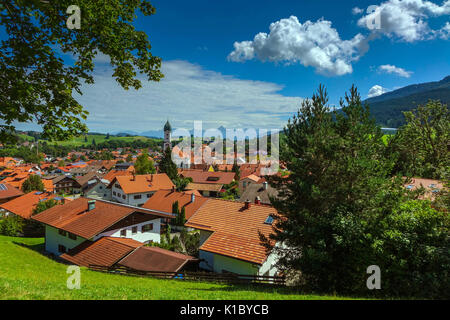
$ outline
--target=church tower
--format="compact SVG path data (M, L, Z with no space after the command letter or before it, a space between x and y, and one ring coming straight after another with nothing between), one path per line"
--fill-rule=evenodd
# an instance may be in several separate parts
M171 147L171 135L172 129L170 124L168 120L167 121L164 126L164 139L163 150L165 151L166 149Z

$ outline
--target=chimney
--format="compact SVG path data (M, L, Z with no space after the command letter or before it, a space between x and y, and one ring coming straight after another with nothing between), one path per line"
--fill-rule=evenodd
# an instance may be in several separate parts
M131 181L135 181L135 173L133 170L132 175Z
M249 209L251 204L250 200L247 199L245 202L244 209Z
M191 203L194 203L195 201L195 195L193 192L191 195Z
M265 180L265 182L263 182L263 189L266 190L267 190L268 186L268 184Z
M261 204L261 200L259 196L258 195L255 199L255 204L259 204L257 205Z
M88 203L88 211L92 211L91 210L95 209L96 200L89 200Z
M175 192L175 186L172 186L171 192Z

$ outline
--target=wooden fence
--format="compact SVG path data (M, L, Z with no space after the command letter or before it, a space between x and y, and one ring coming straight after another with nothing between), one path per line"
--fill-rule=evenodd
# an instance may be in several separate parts
M153 277L163 279L170 279L194 281L199 281L216 282L238 284L260 284L281 285L285 285L285 276L274 276L252 275L243 275L231 273L196 272L182 271L184 272L175 272L143 271L137 270L122 266L109 267L96 265L88 265L90 270L118 274L139 276L148 277Z

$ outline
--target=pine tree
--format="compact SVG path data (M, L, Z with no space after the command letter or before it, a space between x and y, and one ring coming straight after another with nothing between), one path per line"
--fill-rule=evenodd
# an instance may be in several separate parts
M172 149L168 148L164 151L159 167L161 171L159 172L166 173L171 180L174 180L178 178L178 172L176 164L173 161L171 157L171 150Z

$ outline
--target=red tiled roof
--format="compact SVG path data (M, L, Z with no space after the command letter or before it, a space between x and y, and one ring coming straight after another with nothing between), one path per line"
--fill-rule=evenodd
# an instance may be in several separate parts
M0 182L0 199L9 199L17 197L23 195L24 193L20 190L7 183Z
M81 266L89 267L89 265L97 265L110 267L116 263L121 259L144 244L129 238L103 237L94 242L86 241L71 250L67 253L62 254L60 257L74 264Z
M57 197L56 194L33 191L0 205L0 209L1 208L19 216L26 219L30 219L31 216L34 209L39 202L44 199L48 200Z
M88 211L88 199L81 197L63 205L53 207L32 217L32 219L59 229L64 230L87 239L92 238L132 213L137 212L153 215L157 217L163 217L172 218L172 216L149 210L105 201L101 200L97 200L94 209Z
M155 191L162 189L171 189L175 186L170 179L164 172L160 174L134 175L120 176L116 176L114 180L111 182L110 186L114 184L116 180L121 187L124 193L129 194L148 192Z
M272 225L264 223L268 216L272 214L278 214L274 207L266 205L261 205L251 204L249 208L245 209L245 203L215 199L209 199L188 221L185 225L191 227L202 230L213 231L213 233L199 249L208 251L255 263L262 264L265 260L267 256L266 249L260 243L258 231L267 236L272 232Z
M217 184L230 184L234 180L235 172L215 172L191 170L185 170L180 173L185 177L189 177L192 178L194 183Z
M149 247L145 246L139 248L117 263L120 265L125 266L136 270L145 271L178 272L187 262L197 260L196 258L186 255L167 250L157 247Z
M184 192L177 192L169 190L158 190L143 206L143 208L151 209L169 213L172 213L172 204L178 200L180 211L183 206L185 209L186 219L189 219L201 206L201 205L207 201L207 198L200 196L196 195L193 204L191 201L191 195Z

